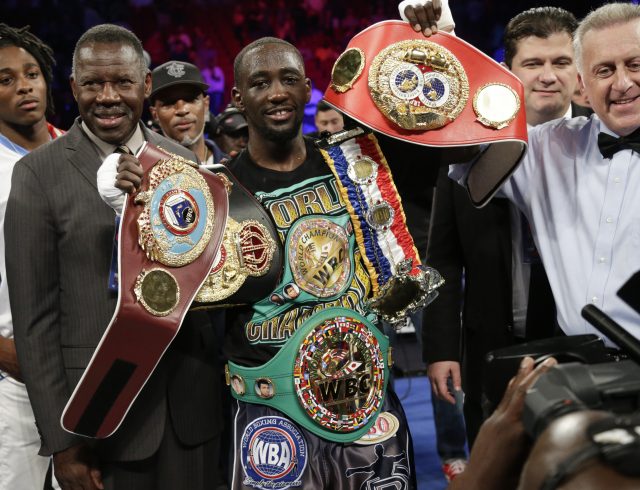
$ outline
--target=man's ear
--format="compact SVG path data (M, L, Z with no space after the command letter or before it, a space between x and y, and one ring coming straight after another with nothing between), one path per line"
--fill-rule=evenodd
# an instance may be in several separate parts
M78 99L77 94L77 85L75 80L73 76L71 76L70 79L70 84L73 96L76 102L77 102Z
M151 115L154 122L159 123L158 117L157 114L157 110L155 106L155 104L151 104L150 102L149 106L149 110Z
M204 103L205 107L205 114L209 112L210 104L210 96L205 94L203 98Z
M151 92L152 88L152 79L151 72L147 71L145 76L144 85L144 94L145 98L148 98Z
M244 106L241 94L239 90L234 86L231 90L231 98L234 103L235 107L239 109L240 111L244 112Z
M309 78L305 78L306 96L306 103L309 103L311 99L312 89L312 83L310 79Z
M582 94L585 94L585 86L584 81L580 73L578 71L577 77L578 75L578 85L580 90Z

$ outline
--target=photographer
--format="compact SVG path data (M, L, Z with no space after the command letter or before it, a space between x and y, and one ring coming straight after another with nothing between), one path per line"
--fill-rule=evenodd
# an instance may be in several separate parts
M534 359L525 356L516 375L511 381L498 407L489 419L482 425L475 442L466 470L448 486L448 490L478 490L515 489L529 451L530 441L522 423L522 415L527 390L532 387L539 377L557 363L555 359L549 358L534 368Z
M553 485L546 488L562 488L566 490L598 490L613 488L617 490L640 489L640 476L624 476L613 464L603 461L599 456L605 452L586 452L595 446L587 432L596 423L613 419L611 424L613 435L623 441L612 414L602 411L582 410L563 415L554 420L533 444L525 432L522 417L527 392L544 373L557 364L554 358L549 358L534 368L533 358L525 357L516 376L511 381L499 406L490 418L482 425L472 452L466 471L449 485L448 490L493 490L504 489L535 490L544 489L542 485L556 479ZM630 446L626 454L619 450L615 453L609 449L609 454L626 457L628 461L637 460L638 446L636 437L635 446ZM573 459L577 460L578 454L586 456L574 467L568 463ZM609 441L617 439L610 435Z

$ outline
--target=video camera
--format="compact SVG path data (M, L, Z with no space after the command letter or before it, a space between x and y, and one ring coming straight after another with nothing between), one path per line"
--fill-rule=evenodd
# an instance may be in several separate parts
M582 308L582 316L598 330L620 347L620 351L606 348L603 341L595 335L561 337L528 343L491 352L487 356L485 368L489 371L487 378L494 381L484 387L485 396L495 407L507 386L504 378L496 382L496 378L505 377L505 373L513 374L523 356L532 356L539 362L553 355L559 363L540 377L526 395L522 419L526 431L535 441L554 420L568 413L588 409L609 412L610 416L589 426L587 433L591 444L559 464L554 474L550 475L541 488L555 488L565 477L590 458L598 457L623 474L636 477L640 475L640 369L640 342L593 304ZM637 272L617 294L640 314L640 272Z
M549 357L557 358L559 364L541 377L527 395L523 415L523 422L528 433L535 439L547 426L550 422L559 416L572 411L590 409L609 411L618 414L626 414L640 410L640 342L594 305L586 305L582 311L582 316L598 330L620 347L619 351L607 348L602 339L593 334L550 338L517 345L493 351L486 356L483 392L489 412L497 406L511 377L524 357L529 356L540 362ZM638 272L617 292L619 296L640 314L640 272Z
M566 413L587 408L608 411L618 414L628 414L640 410L640 341L632 337L619 325L593 305L586 305L581 313L591 324L617 344L631 359L627 360L589 364L578 362L561 363L542 376L527 394L523 415L523 422L526 430L535 439L556 418Z

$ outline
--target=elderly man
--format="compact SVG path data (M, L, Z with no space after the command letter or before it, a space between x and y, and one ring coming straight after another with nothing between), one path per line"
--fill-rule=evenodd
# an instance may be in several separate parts
M427 261L441 271L447 280L437 301L425 311L424 340L424 354L429 363L428 374L436 392L441 398L453 403L454 399L447 389L447 378L452 377L455 388L459 389L462 378L465 393L464 408L468 438L472 446L483 417L481 397L484 378L482 366L488 351L514 344L518 339L548 337L554 334L555 309L544 270L536 254L523 244L530 243L528 228L516 206L505 199L494 199L481 209L474 208L463 188L448 178L444 167L439 178L434 205ZM524 84L527 123L531 126L572 114L571 97L577 84L577 74L573 58L572 35L578 24L572 13L555 7L539 7L520 13L509 22L504 34L505 63ZM460 358L461 336L463 340L464 373L461 377ZM460 305L464 305L462 318L460 314Z
M206 93L209 86L204 82L201 72L194 64L178 61L170 61L155 68L152 72L152 88L149 98L151 115L153 119L160 127L165 136L192 150L203 164L209 165L220 162L225 156L221 149L212 141L204 138L204 133L206 118L209 114L209 97Z
M640 81L636 62L640 54L640 6L629 3L613 3L602 6L588 15L580 24L574 36L574 50L580 85L596 114L590 118L559 119L529 129L529 148L519 167L501 188L500 193L515 202L528 219L552 289L558 312L557 321L566 335L589 333L596 331L580 316L581 309L587 302L597 305L623 326L636 338L640 338L640 323L635 312L617 296L617 290L640 268L638 210L640 206L640 194L634 191L640 184L640 157L637 136L640 125ZM464 180L469 166L457 166L449 175L457 180Z
M561 119L529 129L529 149L520 166L502 188L502 193L516 203L528 218L551 285L558 310L558 323L566 334L589 333L595 331L580 315L581 308L588 302L597 305L623 326L636 338L640 338L640 324L636 313L616 295L617 291L633 273L640 269L639 239L640 233L640 195L636 191L640 183L640 155L635 141L640 125L640 76L638 72L640 53L640 6L626 3L612 3L604 6L591 13L580 24L574 38L575 57L581 85L596 115L590 118Z
M97 194L96 172L105 158L116 150L136 152L145 140L192 160L197 158L191 151L145 129L140 123L144 100L151 90L151 77L144 61L142 45L136 36L124 28L109 24L93 27L80 37L74 50L71 86L81 115L67 134L38 151L32 152L16 164L6 215L7 269L18 357L41 436L41 454L54 456L54 471L63 489L211 489L215 481L215 464L219 420L216 385L219 376L209 355L213 333L207 316L187 315L180 332L134 403L119 431L109 439L90 444L84 439L64 431L59 424L63 408L88 363L114 311L117 297L108 287L115 230L113 212ZM120 159L138 162L132 155L120 155Z

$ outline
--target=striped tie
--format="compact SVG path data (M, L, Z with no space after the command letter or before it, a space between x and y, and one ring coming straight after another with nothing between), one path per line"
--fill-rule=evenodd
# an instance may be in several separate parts
M130 150L128 146L124 145L120 145L113 151L116 153L128 154L133 155L133 152Z

